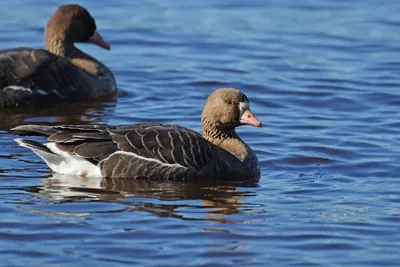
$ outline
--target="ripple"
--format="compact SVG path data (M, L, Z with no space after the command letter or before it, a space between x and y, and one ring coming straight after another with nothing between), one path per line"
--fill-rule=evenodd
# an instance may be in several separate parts
M226 85L222 82L218 81L197 81L195 82L191 82L187 84L190 86L207 87L211 86L212 87L223 87Z
M340 2L310 0L306 3L223 0L218 2L191 0L185 2L161 1L117 2L84 3L94 16L99 30L113 48L109 53L88 44L77 44L80 48L109 66L115 74L120 91L116 97L92 103L68 103L39 108L33 107L0 110L0 209L2 213L0 251L2 260L11 266L97 265L106 266L140 265L145 266L172 266L179 262L194 266L276 265L396 265L398 261L398 213L400 126L398 118L399 94L399 62L398 3L366 1ZM207 94L219 87L237 87L250 98L252 110L264 124L264 128L239 127L238 133L258 155L262 179L257 183L190 183L88 179L51 174L45 164L33 153L17 146L9 129L25 123L71 124L163 122L174 123L200 130L200 116ZM2 20L0 44L3 48L22 46L43 47L43 27L55 6L47 1L24 0L20 2L0 1Z

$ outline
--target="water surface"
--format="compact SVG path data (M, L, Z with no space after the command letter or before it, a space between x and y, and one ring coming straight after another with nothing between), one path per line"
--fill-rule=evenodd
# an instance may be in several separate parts
M3 266L169 266L232 266L333 265L337 266L400 265L400 181L399 62L400 42L400 1L362 1L340 2L331 0L289 1L199 1L82 1L96 19L98 30L113 48L110 52L85 44L78 46L103 62L115 72L120 92L115 100L86 104L59 104L38 109L30 108L2 111L0 117L0 254ZM45 164L29 150L17 146L8 130L14 126L26 123L116 124L150 122L175 123L199 130L201 109L208 94L218 87L237 87L250 98L253 111L264 124L263 128L242 127L238 130L245 141L257 152L261 166L261 180L256 184L189 184L173 182L126 181L104 181L51 174ZM43 47L43 27L59 1L1 1L0 48L20 46Z

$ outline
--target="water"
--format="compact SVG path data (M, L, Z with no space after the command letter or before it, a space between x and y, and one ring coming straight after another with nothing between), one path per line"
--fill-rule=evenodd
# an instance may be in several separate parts
M99 31L112 47L110 52L88 45L78 45L111 68L116 76L120 91L116 100L97 103L56 105L38 110L32 108L2 112L0 120L0 257L3 266L174 266L197 266L368 265L399 265L400 234L399 230L400 214L400 135L399 106L400 1L362 1L340 2L331 0L287 1L199 1L119 1L84 1L85 5L96 18ZM103 181L50 174L45 164L29 150L18 147L7 129L22 123L108 123L113 124L151 122L175 123L200 130L200 113L207 95L217 87L240 88L251 100L253 111L264 124L264 128L241 127L239 131L244 140L257 152L261 166L261 181L257 184L187 184L167 182ZM27 46L42 47L43 27L59 1L1 1L0 47Z

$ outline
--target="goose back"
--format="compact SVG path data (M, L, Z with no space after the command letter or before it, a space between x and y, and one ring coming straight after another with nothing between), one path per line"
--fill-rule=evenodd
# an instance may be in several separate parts
M15 106L27 104L37 104L50 102L56 102L66 100L79 100L77 101L89 100L116 92L116 87L115 80L111 73L105 68L98 71L97 75L93 75L77 67L65 58L57 56L47 51L39 49L21 48L0 51L0 107Z
M203 136L192 130L181 126L166 124L138 124L114 126L97 125L83 126L64 125L60 126L45 126L31 125L19 126L13 129L18 132L46 135L51 143L43 144L17 139L20 145L31 149L37 154L42 157L51 168L66 174L72 174L51 161L60 161L55 155L74 165L82 165L82 168L74 169L74 173L100 175L107 178L140 178L182 180L198 180L209 179L232 180L258 180L260 172L257 156L245 142L236 133L235 128L241 125L263 126L250 110L249 102L246 96L238 90L233 88L220 88L211 93L204 106L202 114L202 124Z
M195 180L218 179L234 180L246 178L241 170L244 168L243 163L229 153L208 141L196 132L181 126L165 124L134 124L132 125L108 126L101 125L81 126L66 125L58 126L47 126L27 125L14 128L15 132L48 136L49 141L54 142L57 149L77 157L83 158L100 168L102 176L106 178L120 178L176 180Z

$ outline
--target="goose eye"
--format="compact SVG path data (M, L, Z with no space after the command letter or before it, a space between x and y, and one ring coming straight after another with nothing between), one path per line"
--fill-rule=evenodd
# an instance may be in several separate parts
M232 101L230 100L226 100L225 102L231 105L232 103Z

